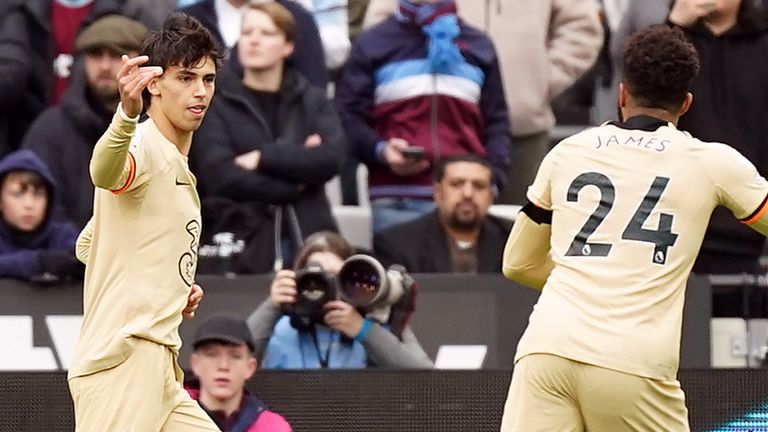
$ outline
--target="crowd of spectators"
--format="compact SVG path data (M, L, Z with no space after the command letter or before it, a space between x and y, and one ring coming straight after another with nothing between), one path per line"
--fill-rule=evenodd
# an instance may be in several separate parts
M401 265L413 273L499 273L503 248L513 221L491 215L493 204L525 204L525 191L552 142L556 116L551 103L580 79L596 106L587 108L588 124L614 118L620 71L615 65L624 40L633 31L658 22L681 27L701 55L701 73L692 86L696 102L679 127L706 141L728 142L746 156L766 175L768 126L761 116L768 100L761 54L768 51L768 24L763 4L756 0L721 0L714 9L702 7L702 0L455 0L7 0L0 2L0 258L0 276L39 281L79 278L84 270L74 259L74 240L91 216L94 192L87 168L94 144L107 127L119 100L116 77L122 55L137 56L146 31L158 28L167 15L177 9L197 18L216 37L227 56L216 80L216 95L195 138L189 162L198 180L204 225L199 254L199 273L276 273L268 299L247 319L253 339L228 341L246 353L239 357L243 381L253 373L251 355L267 368L399 366L421 368L433 365L404 319L398 322L374 322L340 298L330 302L323 319L310 329L295 325L284 312L296 299L296 272L311 262L334 274L354 250L341 236L326 189L330 179L342 175L342 189L354 188L347 175L361 163L367 167L373 238L372 253L386 266ZM759 273L764 238L718 213L714 214L695 270L706 273ZM219 355L219 346L198 340L193 367L204 371L207 358ZM723 314L737 314L741 300L722 298L713 306ZM206 399L205 387L193 391Z

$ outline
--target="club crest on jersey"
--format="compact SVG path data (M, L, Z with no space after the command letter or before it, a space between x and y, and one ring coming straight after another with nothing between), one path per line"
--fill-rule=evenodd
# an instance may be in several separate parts
M187 232L192 238L189 247L189 251L185 252L180 258L179 263L179 274L186 285L191 287L194 282L195 273L197 261L197 254L200 236L200 223L196 220L192 220L186 224L185 228Z

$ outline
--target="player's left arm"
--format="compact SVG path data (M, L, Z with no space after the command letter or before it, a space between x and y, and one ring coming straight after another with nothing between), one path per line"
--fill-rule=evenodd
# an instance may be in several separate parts
M518 216L505 246L502 265L502 273L509 279L535 289L542 289L554 266L550 253L551 219L552 212L536 206L529 202L521 211Z

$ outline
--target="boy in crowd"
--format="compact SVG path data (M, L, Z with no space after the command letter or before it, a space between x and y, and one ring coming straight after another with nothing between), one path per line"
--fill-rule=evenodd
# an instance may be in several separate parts
M199 381L199 386L191 386L187 388L191 396L196 399L223 432L291 432L291 426L283 417L267 409L264 403L244 390L245 382L252 377L258 366L254 353L253 337L244 321L225 316L213 316L206 321L198 328L194 341L194 351L190 361L192 370Z

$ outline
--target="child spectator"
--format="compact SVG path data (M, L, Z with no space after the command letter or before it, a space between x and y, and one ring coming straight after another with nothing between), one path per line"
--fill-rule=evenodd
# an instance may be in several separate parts
M187 390L193 398L197 400L222 431L263 432L291 432L291 426L283 417L267 409L265 404L244 390L244 384L255 373L257 366L251 334L244 321L225 316L215 316L210 318L199 327L194 340L194 352L191 357L191 366L194 373L199 380L199 385L188 386Z
M50 171L40 159L30 150L20 150L7 155L0 163L0 277L28 280L39 280L50 281L82 276L83 266L75 259L74 246L79 231L72 223L52 220L51 210L56 198L56 186Z

